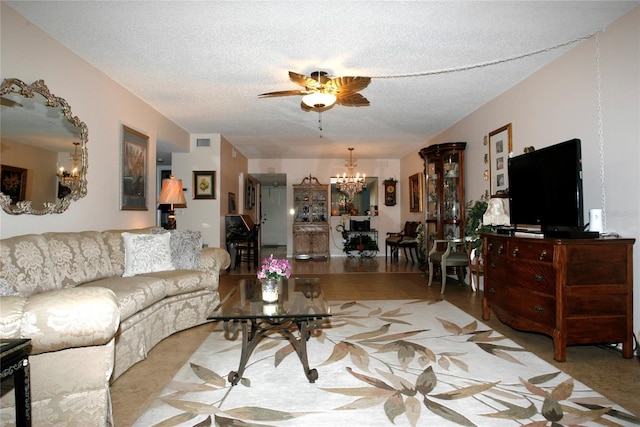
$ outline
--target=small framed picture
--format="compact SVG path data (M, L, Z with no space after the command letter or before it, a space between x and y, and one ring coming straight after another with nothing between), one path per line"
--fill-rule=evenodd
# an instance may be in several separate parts
M236 197L235 193L229 192L228 195L228 213L231 214L235 214L236 212Z
M508 190L508 158L509 154L512 150L512 125L510 123L489 133L489 150L490 194L495 195L499 193L506 193Z
M215 191L216 181L215 183L216 171L193 171L193 199L216 199Z

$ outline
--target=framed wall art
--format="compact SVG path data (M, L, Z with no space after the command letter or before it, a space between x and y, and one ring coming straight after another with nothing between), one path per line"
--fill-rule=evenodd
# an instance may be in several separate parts
M235 193L229 192L228 195L228 213L231 214L235 214L237 210L236 205L236 197Z
M216 199L215 189L216 183L215 181L216 173L215 171L193 171L193 199Z
M410 212L422 212L423 208L423 190L422 173L417 173L410 176L409 179L409 186L410 208Z
M251 178L247 177L245 181L245 209L250 210L255 206L256 200L256 182Z
M148 136L126 126L123 126L121 152L121 174L120 178L121 194L121 210L148 210L146 202L147 200L147 158Z
M509 154L512 150L512 125L510 123L489 133L489 156L490 194L492 195L508 193L508 158Z
M16 204L17 202L25 200L27 181L27 169L5 165L0 165L0 192L7 196L11 199L11 204Z

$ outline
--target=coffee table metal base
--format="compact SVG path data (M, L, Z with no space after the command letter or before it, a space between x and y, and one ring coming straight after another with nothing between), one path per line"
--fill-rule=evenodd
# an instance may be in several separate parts
M224 331L235 334L240 323L242 335L242 346L241 357L238 370L229 372L228 381L235 386L242 378L249 358L264 335L272 331L276 331L283 335L293 346L302 364L304 372L310 383L314 383L318 376L317 370L309 368L307 352L307 342L310 337L312 330L322 327L323 318L314 317L290 319L292 318L264 317L252 319L228 320L224 321ZM292 331L297 328L299 337Z

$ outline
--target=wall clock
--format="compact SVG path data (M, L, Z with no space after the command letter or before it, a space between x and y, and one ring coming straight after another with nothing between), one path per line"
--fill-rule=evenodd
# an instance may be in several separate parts
M392 206L396 205L396 181L384 181L383 184L384 184L385 192L385 205L388 206Z

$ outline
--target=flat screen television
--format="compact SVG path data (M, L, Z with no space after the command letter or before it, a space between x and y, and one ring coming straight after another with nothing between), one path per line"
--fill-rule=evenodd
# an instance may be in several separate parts
M508 159L508 170L510 213L510 219L515 228L522 227L539 226L544 235L550 237L563 237L572 238L597 237L597 233L583 232L585 226L583 206L582 163L581 142L578 138L567 141L517 156Z

